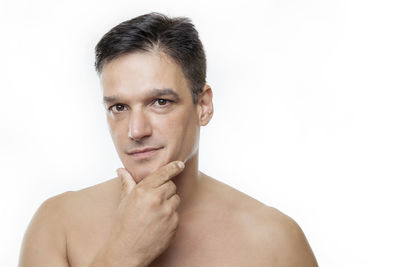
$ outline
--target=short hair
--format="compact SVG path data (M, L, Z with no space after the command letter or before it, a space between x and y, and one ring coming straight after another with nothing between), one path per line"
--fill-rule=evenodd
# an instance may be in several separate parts
M189 18L183 17L170 18L162 14L153 12L123 22L113 28L103 36L96 46L95 51L95 65L96 71L100 74L104 65L114 59L123 55L136 52L149 52L157 50L164 53L174 60L181 68L183 73L191 88L193 103L197 103L200 94L206 82L206 58L204 50L197 31Z

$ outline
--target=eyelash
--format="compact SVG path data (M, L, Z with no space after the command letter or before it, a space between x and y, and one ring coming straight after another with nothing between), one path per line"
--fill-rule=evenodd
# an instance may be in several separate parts
M155 99L155 100L151 102L154 103L160 100L166 101L166 104L162 105L158 105L161 106L165 106L169 103L172 103L173 101L168 99L158 98L159 99Z
M108 110L112 112L112 109L117 106L120 105L125 107L125 105L123 104L118 103L116 104L115 104L109 107ZM123 112L121 111L116 111L119 112Z
M168 99L159 98L155 99L151 102L154 103L161 100L165 101L167 102L163 105L159 105L157 106L162 107L167 106L168 103L173 103L174 101ZM116 103L118 104L115 104L109 107L108 110L111 111L112 111L113 108L119 105L126 107L125 106L125 105L120 103ZM119 112L123 112L121 111L117 111L117 113Z

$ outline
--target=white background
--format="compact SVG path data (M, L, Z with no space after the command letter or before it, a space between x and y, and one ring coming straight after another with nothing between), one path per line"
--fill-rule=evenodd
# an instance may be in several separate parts
M110 138L105 120L98 80L94 70L94 46L105 32L122 21L154 10L168 15L191 17L200 34L208 57L208 82L214 90L215 115L210 124L202 129L200 147L200 170L238 189L268 205L276 207L296 220L304 231L321 266L400 266L398 255L400 234L399 198L400 126L400 75L400 9L397 1L317 0L231 1L0 1L0 160L1 168L0 191L1 224L0 233L0 266L16 266L23 234L34 212L45 199L68 190L77 190L115 177L115 169L121 166Z

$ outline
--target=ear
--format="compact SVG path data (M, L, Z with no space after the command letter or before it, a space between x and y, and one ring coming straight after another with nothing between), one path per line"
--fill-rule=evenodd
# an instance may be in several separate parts
M200 125L203 126L207 125L211 119L214 111L212 97L213 99L213 94L212 90L210 86L206 84L203 88L202 92L199 96L197 106L198 113Z

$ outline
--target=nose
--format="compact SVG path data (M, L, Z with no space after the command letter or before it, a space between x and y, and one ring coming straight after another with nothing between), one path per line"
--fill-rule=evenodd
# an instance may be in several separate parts
M149 136L152 134L152 130L150 122L145 113L141 110L132 110L129 120L129 130L128 134L129 138L130 138L136 141L140 141L144 138Z

